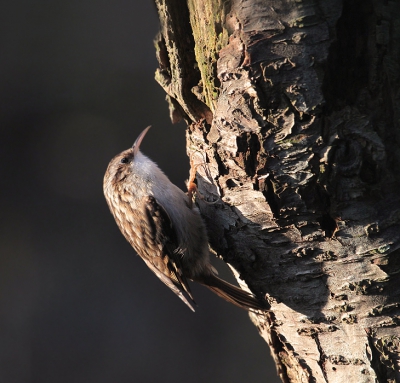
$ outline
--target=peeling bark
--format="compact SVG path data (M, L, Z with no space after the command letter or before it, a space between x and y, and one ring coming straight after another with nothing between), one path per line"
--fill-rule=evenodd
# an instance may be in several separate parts
M251 314L251 318L269 345L277 364L278 372L284 382L400 382L400 260L400 90L400 3L396 1L374 0L325 0L303 1L227 0L156 0L161 22L161 31L156 41L160 68L155 75L170 99L171 116L174 121L182 117L188 122L187 142L189 155L204 166L198 166L197 181L200 192L217 203L211 205L199 200L198 204L208 225L211 245L216 252L237 271L239 283L244 283L261 299L266 299L272 308L265 316Z

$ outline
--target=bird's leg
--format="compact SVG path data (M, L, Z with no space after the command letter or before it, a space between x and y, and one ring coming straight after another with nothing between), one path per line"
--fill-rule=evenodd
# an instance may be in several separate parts
M188 188L187 194L189 198L189 203L190 209L193 205L193 199L195 194L199 195L201 199L200 194L198 191L196 181L195 183L197 170L200 165L203 165L203 163L195 164L197 165L194 164L193 155L191 155L190 158L190 169L189 178L187 182L187 190Z
M187 190L188 188L187 194L189 198L189 203L190 209L193 205L193 203L194 195L198 196L198 198L208 204L213 204L217 202L217 201L210 202L205 200L205 198L198 190L196 182L196 176L197 170L199 166L205 166L206 164L205 162L197 163L199 164L194 164L193 155L191 155L190 158L190 169L189 178L187 182Z

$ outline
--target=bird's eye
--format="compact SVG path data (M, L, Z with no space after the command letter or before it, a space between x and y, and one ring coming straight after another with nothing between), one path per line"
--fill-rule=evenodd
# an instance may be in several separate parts
M119 161L123 164L125 164L129 162L129 158L128 157L124 157Z

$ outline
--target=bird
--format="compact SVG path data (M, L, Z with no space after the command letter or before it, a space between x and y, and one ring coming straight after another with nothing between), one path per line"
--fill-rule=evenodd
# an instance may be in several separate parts
M122 234L153 273L181 299L194 312L196 304L189 286L188 280L200 283L227 301L247 310L253 311L264 310L264 304L252 294L233 285L219 278L216 270L210 262L210 252L206 226L197 207L188 195L170 181L158 165L140 151L140 146L151 125L141 132L132 146L115 156L108 165L103 182L103 191L110 210Z

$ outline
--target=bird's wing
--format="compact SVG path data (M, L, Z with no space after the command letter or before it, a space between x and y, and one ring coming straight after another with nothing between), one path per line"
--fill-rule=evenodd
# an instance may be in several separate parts
M141 256L149 268L156 274L158 278L170 288L174 293L178 295L191 310L194 311L193 305L195 303L186 278L183 273L181 263L181 255L175 251L178 247L177 237L170 218L161 204L160 205L153 196L149 196L143 199L143 205L145 221L142 226L141 234L144 245L142 249L146 253Z

